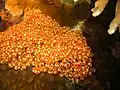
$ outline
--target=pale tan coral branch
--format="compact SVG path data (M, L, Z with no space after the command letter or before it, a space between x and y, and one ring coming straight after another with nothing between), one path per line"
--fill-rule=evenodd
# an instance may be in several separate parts
M120 0L118 0L116 6L115 16L111 23L110 24L108 32L110 34L114 34L117 29L118 25L120 27L119 24L120 26ZM120 29L120 28L119 28L119 29Z
M104 9L106 6L108 2L108 0L98 0L95 2L95 7L92 9L90 10L94 13L91 14L95 17L101 14Z
M115 14L115 16L111 23L110 23L108 32L110 35L115 33L115 32L117 29L117 27L120 27L120 0L117 0ZM91 8L92 14L94 17L95 17L101 14L108 3L109 0L98 0L95 2L95 6L92 10ZM120 30L119 29L119 31L120 31Z

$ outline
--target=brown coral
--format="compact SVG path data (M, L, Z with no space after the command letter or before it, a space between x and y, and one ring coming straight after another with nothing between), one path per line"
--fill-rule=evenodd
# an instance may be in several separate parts
M91 50L87 45L86 39L76 31L71 31L69 27L60 27L60 26L55 20L48 16L44 14L42 14L42 12L38 10L30 10L32 11L25 12L24 20L19 24L14 25L8 29L4 32L0 32L0 62L3 63L8 63L9 67L16 69L16 70L21 69L21 70L26 69L31 66L33 67L32 71L37 74L41 72L47 72L50 74L59 74L60 76L64 76L68 78L68 79L77 80L79 79L82 80L86 77L92 74L93 67L92 66L92 61L91 59L92 55Z

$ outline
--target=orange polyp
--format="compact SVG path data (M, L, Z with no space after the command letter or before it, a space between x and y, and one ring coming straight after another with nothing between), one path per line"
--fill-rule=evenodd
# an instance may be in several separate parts
M25 12L24 20L20 23L16 25L14 25L9 28L4 32L0 32L0 53L1 53L3 57L0 57L0 62L3 63L3 62L8 64L9 66L14 68L15 69L19 69L21 70L26 69L31 66L33 67L32 71L37 74L41 73L42 72L46 72L50 74L57 74L61 76L62 77L64 76L71 80L82 80L86 78L84 77L91 75L93 70L91 59L92 55L91 50L87 45L86 39L80 34L79 33L75 31L71 31L69 27L60 27L59 23L55 21L55 20L48 16L43 14L41 11L37 10L31 10L27 12ZM11 50L14 54L10 57L5 56L6 52L11 54ZM10 44L8 45L2 45L6 42ZM4 49L4 48L8 48L9 46L10 50ZM31 25L28 25L28 21L29 23ZM30 38L27 37L31 36L30 37ZM24 28L19 28L22 27ZM55 68L57 67L58 69Z

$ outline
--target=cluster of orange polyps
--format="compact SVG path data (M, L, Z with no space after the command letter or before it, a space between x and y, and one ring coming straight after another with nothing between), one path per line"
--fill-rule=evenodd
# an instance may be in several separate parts
M18 69L22 70L32 66L32 71L37 74L41 73L42 72L46 72L50 74L58 74L62 77L64 76L71 80L82 80L86 77L91 75L93 70L91 57L92 57L91 49L87 46L87 43L85 37L84 37L77 31L73 31L68 27L60 27L60 26L55 20L39 11L40 10L30 10L32 11L25 12L24 19L21 23L13 25L14 26L9 27L6 31L2 32L0 32L0 62L3 63L7 63L11 69L12 68L18 70Z

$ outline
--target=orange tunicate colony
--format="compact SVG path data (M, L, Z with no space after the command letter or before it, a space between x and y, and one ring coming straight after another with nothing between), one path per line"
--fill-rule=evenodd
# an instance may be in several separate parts
M25 12L24 19L21 23L13 25L14 26L9 27L6 31L2 32L0 32L0 63L7 63L11 69L12 68L13 68L17 70L19 69L21 70L29 68L27 67L32 67L32 72L38 74L42 72L46 72L50 74L57 74L61 76L61 77L64 76L71 80L82 80L86 77L91 75L93 70L91 57L92 57L91 49L87 46L87 43L85 37L84 37L77 31L73 31L68 27L61 27L55 20L48 16L42 13L41 11L35 9L27 12Z

